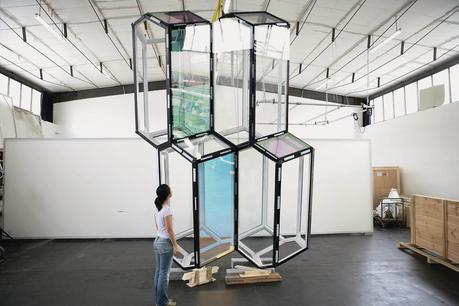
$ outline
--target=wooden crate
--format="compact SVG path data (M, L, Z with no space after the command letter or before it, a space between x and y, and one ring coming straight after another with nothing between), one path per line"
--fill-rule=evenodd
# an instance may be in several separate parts
M387 197L391 189L392 188L396 188L400 195L401 192L400 179L400 167L373 167L372 172L373 170L373 210L377 207L382 198Z
M447 237L446 244L446 251L448 259L454 262L459 263L459 201L453 201L445 200L446 210L446 233Z
M443 257L446 257L445 215L445 209L444 200L436 198L415 195L413 199L414 204L411 208L411 224L412 222L411 231L411 235L412 243L431 252Z

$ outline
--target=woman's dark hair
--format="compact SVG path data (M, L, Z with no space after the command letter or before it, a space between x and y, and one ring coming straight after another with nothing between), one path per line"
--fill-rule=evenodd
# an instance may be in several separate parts
M162 208L163 204L167 199L170 194L171 193L170 188L167 184L162 184L156 188L156 194L157 196L155 200L155 205L158 211L160 211Z

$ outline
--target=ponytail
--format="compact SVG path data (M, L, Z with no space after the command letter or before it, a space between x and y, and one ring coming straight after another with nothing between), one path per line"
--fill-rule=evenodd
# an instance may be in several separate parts
M159 213L160 209L161 210L164 203L166 201L170 194L170 187L166 184L161 184L156 190L156 194L157 196L155 200L155 205Z

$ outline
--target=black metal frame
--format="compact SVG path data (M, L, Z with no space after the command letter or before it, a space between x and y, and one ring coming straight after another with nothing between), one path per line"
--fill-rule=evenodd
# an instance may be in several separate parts
M175 142L187 138L195 138L200 136L204 133L208 133L213 132L214 128L213 120L214 116L214 104L213 99L214 95L213 74L212 32L212 24L208 21L197 15L189 11L173 11L171 12L158 12L171 14L178 13L189 13L201 19L200 21L176 23L167 23L157 17L151 13L147 13L133 23L132 26L133 60L134 84L135 114L135 128L138 135L157 149L162 150L168 148ZM171 80L172 76L171 54L172 46L172 30L183 28L187 26L196 24L203 25L209 25L210 29L210 37L209 64L209 80L210 84L209 91L210 100L209 113L209 129L204 132L200 132L193 135L179 138L174 138L173 131L173 125L172 82ZM138 115L138 99L137 95L139 91L137 84L137 57L136 36L135 29L138 24L148 21L164 29L166 41L165 45L166 59L166 72L168 77L166 78L167 131L165 134L160 134L156 137L167 135L167 141L159 144L156 144L138 130L138 124L139 120Z

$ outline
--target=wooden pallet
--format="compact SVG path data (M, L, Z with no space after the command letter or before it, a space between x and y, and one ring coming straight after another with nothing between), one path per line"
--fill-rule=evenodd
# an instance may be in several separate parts
M425 249L421 248L414 244L401 242L399 244L399 249L404 250L408 249L416 253L426 257L429 264L441 264L457 272L459 272L459 264L456 263L449 260L425 251Z
M250 267L242 266L237 266L235 268L242 272L225 276L225 283L228 285L238 285L259 283L263 283L278 282L282 280L282 278L279 273L276 273L271 270L265 269L259 269Z

